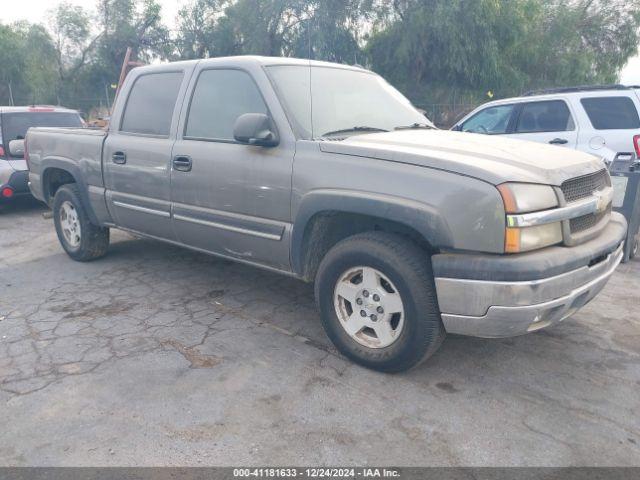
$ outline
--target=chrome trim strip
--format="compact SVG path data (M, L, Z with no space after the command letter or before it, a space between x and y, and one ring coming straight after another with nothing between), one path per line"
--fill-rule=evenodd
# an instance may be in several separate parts
M113 205L123 208L141 212L159 216L166 218L170 218L170 212L162 211L140 206L130 204L118 201L113 201Z
M267 239L280 241L282 237L282 234L278 235L274 234L266 233L228 225L216 222L204 220L177 214L173 214L173 218L176 220L180 220L188 222L220 229L254 236Z
M607 208L613 197L613 187L608 187L605 189L594 192L594 196L588 199L572 203L566 206L558 208L524 214L511 214L507 215L507 227L528 227L568 220L585 215L592 214L602 211Z

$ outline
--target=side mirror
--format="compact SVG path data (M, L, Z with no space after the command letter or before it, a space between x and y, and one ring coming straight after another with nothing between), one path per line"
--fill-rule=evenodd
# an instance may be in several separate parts
M24 157L25 148L24 145L24 139L17 139L15 140L11 140L8 145L9 149L9 154L11 157L22 158Z
M264 114L258 113L247 113L238 117L235 123L233 131L235 140L244 144L271 147L278 145L279 139L272 121L270 117Z
M462 125L456 125L450 130L455 131L462 131Z

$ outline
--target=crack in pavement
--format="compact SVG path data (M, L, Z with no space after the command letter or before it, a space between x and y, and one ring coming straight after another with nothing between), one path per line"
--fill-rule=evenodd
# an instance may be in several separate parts
M9 233L9 238L0 235L0 279L0 301L0 394L10 407L21 408L10 400L50 389L42 395L51 395L60 382L100 378L106 371L129 376L130 360L162 354L180 367L180 379L201 374L249 376L257 366L264 372L295 366L297 377L278 384L279 371L273 373L280 400L273 400L273 391L260 405L267 419L273 413L275 422L293 430L284 437L314 444L331 437L338 445L364 445L381 432L358 431L354 425L336 433L335 425L306 431L306 416L293 425L271 411L298 400L309 404L334 399L326 416L344 411L361 420L357 404L384 414L378 425L389 436L419 447L432 447L443 461L454 463L473 458L459 435L475 433L475 448L483 449L481 458L490 459L495 445L482 445L482 439L516 436L522 444L513 444L514 451L547 445L550 453L569 461L591 458L591 441L612 446L597 458L640 458L639 400L634 393L640 385L639 331L637 281L640 276L640 261L622 266L598 299L573 318L551 329L515 339L483 340L450 336L440 351L421 368L401 375L380 375L360 368L339 356L322 331L311 286L283 276L146 240L135 240L117 231L107 259L85 264L73 263L57 246L50 222L19 220L35 239L21 248L6 218L0 218L0 231ZM246 433L243 414L237 406L236 420L208 423L202 419L194 429L176 424L165 426L178 437L194 442L210 440L225 432ZM212 386L219 402L225 401L225 380ZM135 418L136 429L146 428L145 417ZM332 453L322 449L318 458ZM91 405L91 397L81 406Z

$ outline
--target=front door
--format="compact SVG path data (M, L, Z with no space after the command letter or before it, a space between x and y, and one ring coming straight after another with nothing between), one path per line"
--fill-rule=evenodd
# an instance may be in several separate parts
M235 69L203 68L195 77L195 85L184 122L173 149L173 164L171 176L174 227L178 240L189 246L215 253L284 270L289 270L289 251L291 176L295 143L283 140L277 147L264 147L241 144L234 141L233 130L236 119L244 113L260 113L272 115L251 74L243 70Z
M184 75L183 70L143 74L135 78L126 102L120 124L112 126L105 142L103 153L107 204L118 225L139 232L165 239L175 239L171 223L170 196L171 150L176 137L172 132L172 124L177 123L177 117L174 113Z

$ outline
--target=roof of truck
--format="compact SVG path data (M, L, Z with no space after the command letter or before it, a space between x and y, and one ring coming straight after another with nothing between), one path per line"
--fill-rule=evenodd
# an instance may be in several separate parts
M45 105L31 105L29 106L0 106L0 113L15 113L32 112L36 113L49 112L60 112L79 113L75 110L74 110L59 106Z

